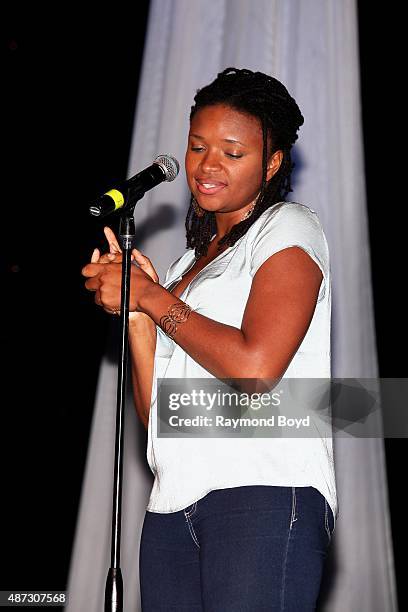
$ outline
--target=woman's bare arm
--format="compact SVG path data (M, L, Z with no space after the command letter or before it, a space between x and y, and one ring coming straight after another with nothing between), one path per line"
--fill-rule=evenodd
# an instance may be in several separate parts
M131 372L134 402L137 414L147 430L148 425L153 382L154 360L156 341L156 324L147 314L140 312L130 312L129 317L129 347L131 362ZM99 249L95 249L91 258L91 263L120 263L122 259L122 252L115 234L109 227L105 227L104 232L109 245L109 252L101 256ZM156 283L160 280L149 259L136 249L133 249L131 259L136 261L139 265Z
M323 275L315 262L299 247L289 247L277 253L264 262L255 274L240 329L216 321L192 311L186 322L178 324L174 339L194 360L218 378L252 378L272 380L280 379L300 345L308 329L314 312ZM169 306L183 302L159 285L150 284L148 292L140 298L140 309L147 314L159 325Z
M299 347L308 329L313 316L323 275L318 266L304 250L298 247L288 247L269 257L255 273L240 329L224 324L193 311L184 315L187 321L178 323L174 338L178 345L205 369L218 378L238 379L242 378L272 380L280 379ZM157 325L168 326L168 308L177 304L186 311L185 304L156 282L142 270L132 265L130 311L145 312ZM88 264L81 273L89 279L86 283L87 289L96 291L96 301L104 307L112 310L118 302L118 294L120 290L120 268L116 265L102 265Z
M132 382L134 402L138 416L146 429L148 425L153 381L154 359L156 343L156 325L149 316L143 313L130 313L129 320L129 345L131 361Z

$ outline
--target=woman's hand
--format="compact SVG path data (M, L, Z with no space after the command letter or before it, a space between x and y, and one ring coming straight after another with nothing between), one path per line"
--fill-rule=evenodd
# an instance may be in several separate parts
M121 269L122 253L115 235L109 227L105 227L104 232L109 244L109 252L101 255L99 249L95 249L91 258L91 263L83 268L82 274L89 279L84 286L91 291L95 291L95 302L103 307L105 311L111 314L119 314L120 308ZM131 260L137 263L131 267L131 293L132 295L132 287L136 284L139 300L133 300L131 295L129 318L135 322L135 319L151 318L140 310L140 297L144 296L152 282L159 283L159 278L149 258L145 256L137 249L132 249ZM111 268L109 264L115 264Z
M121 263L122 259L122 252L116 237L113 231L108 227L104 227L104 233L106 238L109 244L109 252L101 255L99 249L95 248L91 257L91 263ZM131 259L134 260L134 256L132 252Z

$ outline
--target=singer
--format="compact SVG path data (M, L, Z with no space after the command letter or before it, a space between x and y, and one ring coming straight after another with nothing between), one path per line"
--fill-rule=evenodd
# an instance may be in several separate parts
M331 437L217 438L162 438L157 436L157 378L193 378L274 380L284 378L330 378L331 279L327 241L316 212L306 205L285 199L291 189L291 150L304 119L297 104L280 81L264 73L228 68L196 93L191 111L185 166L191 201L186 217L187 251L171 264L161 285L152 262L135 248L132 267L129 336L136 410L148 433L147 460L155 478L143 524L140 547L140 585L143 611L176 610L215 612L278 610L309 612L316 609L323 568L338 512ZM91 261L83 270L87 289L95 292L95 302L109 313L117 314L120 307L121 251L112 230L106 229L110 252L102 255L95 249Z

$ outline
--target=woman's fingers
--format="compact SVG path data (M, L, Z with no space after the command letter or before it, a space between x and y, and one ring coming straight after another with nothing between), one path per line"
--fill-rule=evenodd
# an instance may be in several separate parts
M159 278L149 258L141 253L138 249L132 249L132 257L144 272L150 276L154 282L158 283Z
M105 254L100 257L99 262L100 263L121 263L122 259L122 254L120 253L114 253L110 252Z
M85 287L87 290L95 292L95 291L99 291L100 285L100 281L98 277L94 277L89 279L85 282Z
M95 248L92 254L91 259L91 263L98 263L98 262L100 258L100 253L99 249Z
M108 226L104 227L104 233L107 240L109 244L110 252L111 253L121 253L121 249L116 237L114 233Z

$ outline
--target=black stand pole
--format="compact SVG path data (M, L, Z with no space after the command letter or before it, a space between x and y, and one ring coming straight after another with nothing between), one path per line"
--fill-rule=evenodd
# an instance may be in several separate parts
M122 264L121 304L120 319L120 335L121 341L118 368L116 425L115 444L114 474L111 549L111 566L108 572L105 589L105 612L123 612L123 584L120 561L121 515L122 492L124 418L124 411L126 391L128 352L128 323L130 292L130 280L132 241L135 234L135 227L132 208L121 217L119 235L123 255Z

